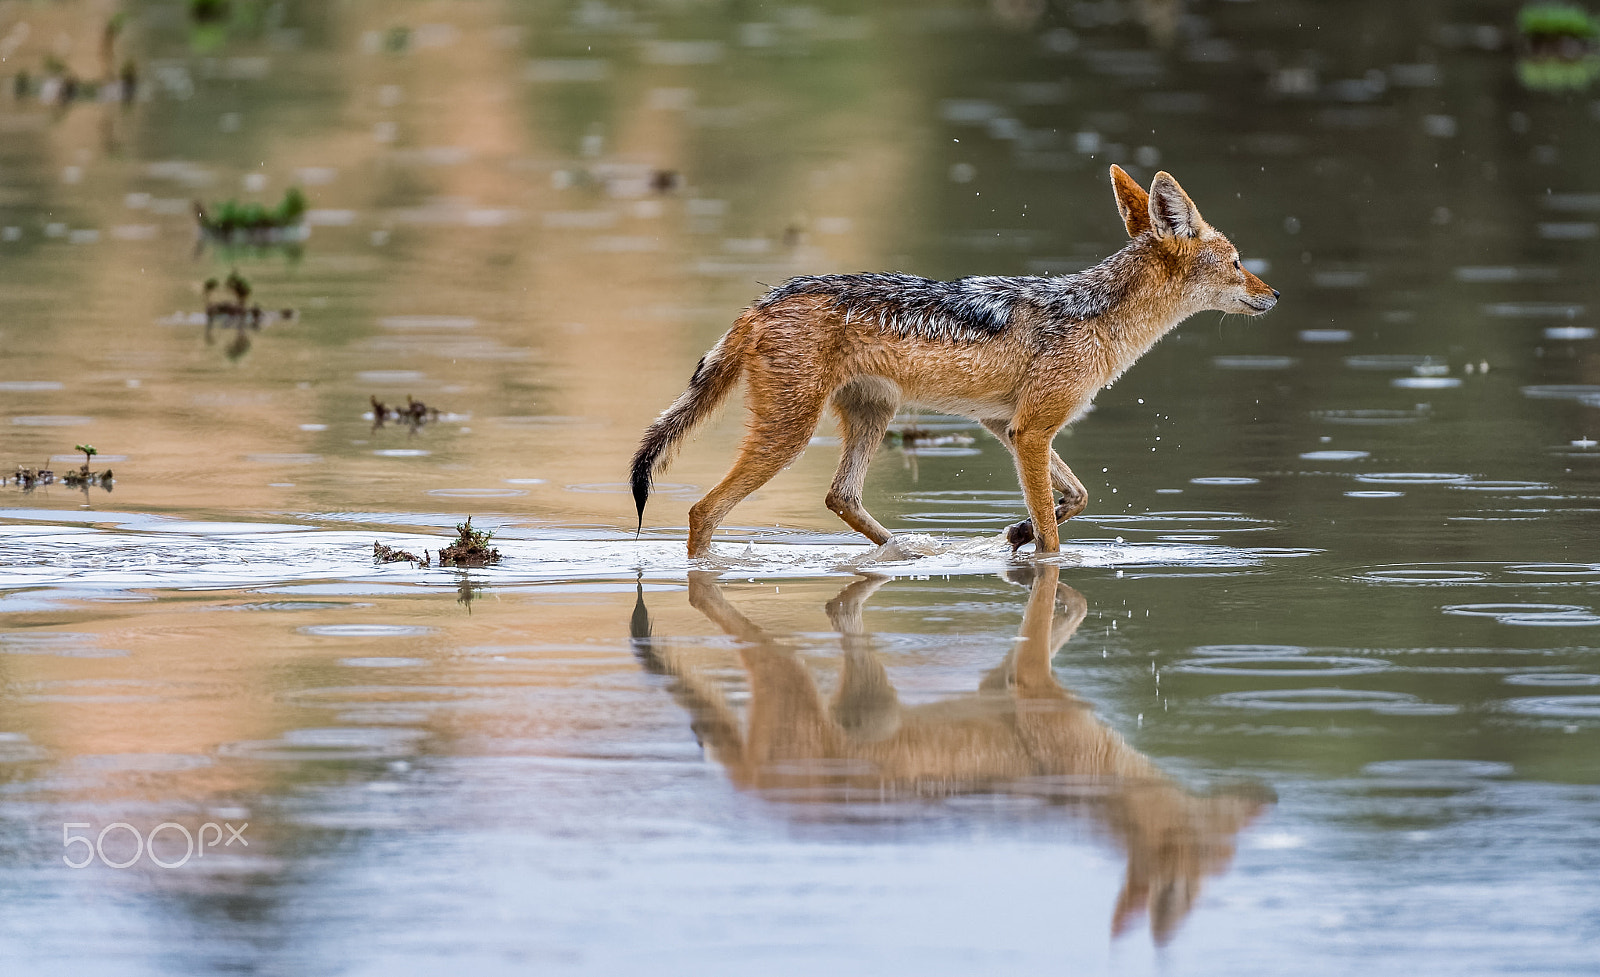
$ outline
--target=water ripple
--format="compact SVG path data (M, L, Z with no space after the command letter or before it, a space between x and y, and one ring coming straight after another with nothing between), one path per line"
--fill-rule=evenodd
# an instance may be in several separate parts
M1558 696L1525 697L1506 700L1503 707L1506 711L1518 714L1546 718L1566 719L1570 718L1587 719L1600 719L1600 695L1562 695Z
M1462 385L1462 380L1456 377L1442 376L1412 376L1393 378L1390 382L1392 386L1405 389L1423 389L1428 390L1457 388Z
M1210 704L1223 707L1276 711L1367 711L1391 714L1429 715L1455 713L1457 706L1428 704L1413 695L1396 692L1334 688L1304 688L1296 689L1240 691L1220 694L1208 700Z
M379 320L381 325L388 328L403 329L449 329L454 330L471 328L477 324L477 319L468 316L426 315L399 315L384 317Z
M378 624L332 624L330 625L309 625L298 629L301 633L320 636L341 637L407 637L425 635L433 632L433 628L422 626L390 625Z
M492 688L448 686L377 685L319 687L285 692L278 697L283 701L298 706L345 709L367 706L402 706L414 709L455 707L473 704L495 694L499 690Z
M1272 528L1275 524L1271 521L1235 512L1198 510L1200 511L1154 511L1136 514L1109 514L1080 516L1075 521L1124 530L1164 533L1201 532L1209 534L1220 533L1254 532Z
M1515 480L1474 480L1464 483L1450 485L1453 489L1484 492L1542 492L1554 490L1550 483Z
M1372 762L1363 767L1361 772L1368 776L1425 780L1444 779L1476 779L1509 777L1515 772L1512 764L1490 761L1439 759L1413 759Z
M0 654L57 656L66 657L113 657L127 655L126 651L97 648L98 637L94 634L70 632L24 632L0 633Z
M1300 646L1267 644L1226 644L1198 646L1189 650L1192 655L1215 657L1232 657L1255 656L1277 658L1292 656L1300 656L1309 654L1309 649Z
M1514 624L1572 622L1581 625L1591 622L1594 616L1588 607L1580 605L1541 603L1477 603L1469 604L1448 605L1442 608L1443 614L1492 618L1501 623Z
M1600 384L1545 384L1522 386L1521 391L1525 397L1537 399L1569 399L1584 402L1600 402Z
M1379 472L1359 474L1354 477L1359 482L1375 484L1449 484L1469 482L1472 476L1464 474L1417 472Z
M1415 423L1424 419L1428 414L1428 410L1420 407L1412 410L1394 409L1349 409L1327 410L1313 412L1312 416L1329 423L1355 425L1380 426Z
M461 488L443 488L429 490L427 494L431 496L450 498L502 498L522 496L526 494L526 490L506 488L486 488L465 487Z
M1172 671L1202 674L1279 677L1301 675L1320 677L1368 674L1383 671L1393 667L1391 663L1382 660L1335 656L1300 655L1284 656L1250 655L1235 657L1211 657L1181 661L1170 667Z
M1600 584L1600 563L1470 563L1427 563L1382 565L1351 571L1349 578L1357 582L1386 585L1435 586L1470 585L1489 586L1583 586Z
M277 739L233 742L218 747L218 755L229 758L268 761L336 761L384 758L405 755L414 751L418 742L429 734L424 730L389 727L331 727L290 730Z
M1364 354L1344 357L1344 363L1348 368L1362 370L1408 372L1419 368L1426 368L1448 361L1444 359L1415 354Z
M1584 687L1600 685L1600 675L1583 673L1521 673L1507 676L1504 680L1506 684L1520 686L1557 687Z
M1273 371L1289 369L1299 362L1297 358L1286 356L1262 355L1229 355L1227 356L1213 356L1212 361L1213 365L1221 369Z
M50 427L77 426L89 425L95 422L91 417L71 415L22 415L11 417L11 424L19 426Z

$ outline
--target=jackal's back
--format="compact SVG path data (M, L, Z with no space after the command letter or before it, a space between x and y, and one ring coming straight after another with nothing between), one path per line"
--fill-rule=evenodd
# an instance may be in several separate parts
M982 343L1005 332L1018 321L1019 313L1033 312L1050 323L1070 324L1098 316L1118 302L1126 289L1126 277L1104 273L1102 265L1081 274L1057 277L974 276L951 281L941 281L903 274L859 274L794 277L756 302L756 310L768 310L798 296L827 296L836 310L852 320L866 318L894 335L964 343Z

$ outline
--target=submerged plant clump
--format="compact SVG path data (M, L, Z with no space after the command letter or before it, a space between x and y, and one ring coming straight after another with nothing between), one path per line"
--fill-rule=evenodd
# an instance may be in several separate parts
M308 205L303 192L297 187L290 187L276 207L269 208L258 202L242 203L234 199L224 201L208 211L202 202L194 201L195 213L203 241L208 239L230 244L268 244L297 243L307 236L304 220Z
M488 545L492 532L473 530L470 515L466 522L456 526L458 536L455 542L439 551L439 562L440 566L478 567L496 564L501 560L501 553Z
M465 523L456 525L457 536L454 541L438 550L438 566L479 567L493 565L500 561L502 553L488 545L493 532L472 529L469 516ZM373 558L376 563L411 562L422 568L430 568L433 564L428 552L425 548L420 557L410 552L375 541L373 547Z
M97 485L109 491L114 481L113 472L109 469L99 472L93 471L90 466L93 456L99 453L93 445L79 444L74 447L85 454L85 461L81 468L64 473L62 480L64 484L70 487L86 487Z

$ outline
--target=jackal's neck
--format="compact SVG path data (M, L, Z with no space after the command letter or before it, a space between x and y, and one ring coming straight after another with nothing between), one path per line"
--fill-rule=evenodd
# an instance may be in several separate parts
M1098 315L1084 323L1084 328L1094 337L1102 351L1109 382L1117 377L1167 333L1196 310L1187 308L1180 273L1166 256L1160 254L1148 239L1141 237L1082 274L1091 277L1115 299Z

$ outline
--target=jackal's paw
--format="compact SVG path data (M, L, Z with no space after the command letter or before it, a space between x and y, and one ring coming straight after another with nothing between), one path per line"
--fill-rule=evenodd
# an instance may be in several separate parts
M863 562L895 562L916 559L936 555L945 551L948 548L929 534L894 534L867 555Z
M1005 532L1005 538L1010 545L1014 553L1027 543L1034 541L1035 537L1035 530L1032 520L1028 519L1009 526Z

